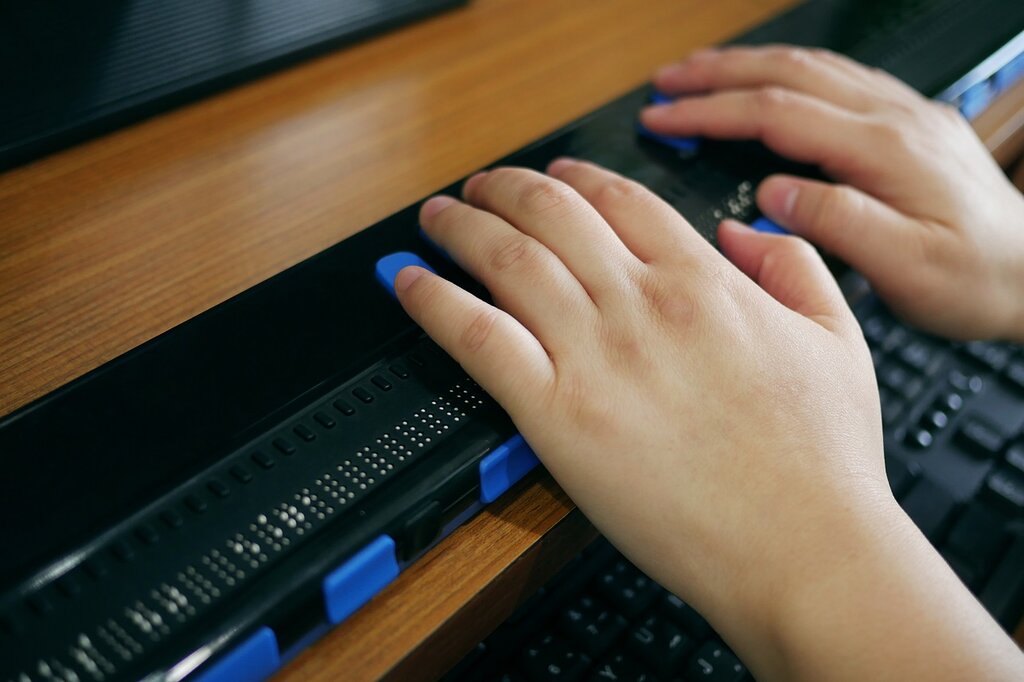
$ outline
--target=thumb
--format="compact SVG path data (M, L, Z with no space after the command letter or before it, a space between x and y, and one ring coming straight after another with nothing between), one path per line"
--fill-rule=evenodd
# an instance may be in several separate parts
M757 200L760 209L772 220L840 258L860 272L869 276L875 271L898 271L898 263L890 262L895 256L893 245L901 242L907 231L908 221L906 217L886 204L853 187L781 175L776 175L765 180L758 189Z
M852 315L835 279L816 250L806 240L796 237L758 232L739 222L727 220L720 225L718 235L719 244L727 257L766 292L786 307L817 322L829 330L836 331L853 322Z

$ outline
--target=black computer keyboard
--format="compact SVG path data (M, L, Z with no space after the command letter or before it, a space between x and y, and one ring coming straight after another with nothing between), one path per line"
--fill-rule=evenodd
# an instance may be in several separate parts
M1001 343L951 343L908 328L869 295L856 308L872 354L878 378L886 443L886 469L894 495L913 521L1003 627L1014 629L1024 613L1024 347ZM694 681L736 682L752 679L746 667L696 611L643 574L602 538L589 547L470 653L444 678L449 681L555 682L560 681L613 682Z

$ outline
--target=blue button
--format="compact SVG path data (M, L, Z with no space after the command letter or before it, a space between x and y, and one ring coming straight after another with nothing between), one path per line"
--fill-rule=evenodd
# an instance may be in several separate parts
M638 123L636 127L638 134L658 143L681 152L690 153L696 152L699 147L699 138L695 137L674 137L662 135L653 132ZM653 91L650 96L650 104L668 104L674 102L675 98L666 95L657 91Z
M681 152L690 153L694 153L699 149L700 143L700 138L696 137L675 137L658 134L651 131L638 122L636 128L638 134L662 145Z
M760 217L751 223L751 227L758 232L767 233L787 235L791 234L790 232L773 221L765 217Z
M994 93L993 89L988 81L983 81L972 86L962 93L959 99L959 109L963 116L969 120L973 119L988 107L994 97Z
M389 535L382 535L373 541L324 578L322 585L325 601L325 609L329 623L336 624L342 622L398 576L399 570L396 555L396 546L394 541Z
M480 498L483 503L489 503L494 501L540 463L521 435L516 435L495 449L479 462L480 484Z
M375 268L376 279L395 297L394 281L399 271L405 267L414 265L435 272L420 256L410 252L397 252L383 257L377 261Z
M197 675L192 682L258 682L266 679L280 667L280 656L276 636L270 628L262 627L246 640Z
M1024 52L1011 60L998 71L992 78L993 84L997 92L1001 93L1013 85L1022 77L1024 77Z

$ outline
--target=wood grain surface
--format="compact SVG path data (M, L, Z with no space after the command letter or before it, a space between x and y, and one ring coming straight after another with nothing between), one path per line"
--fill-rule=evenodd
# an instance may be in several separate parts
M573 119L647 80L654 67L704 45L719 42L795 3L786 0L475 0L467 7L386 34L0 175L0 414L7 413L212 306ZM282 680L430 679L457 658L594 535L592 529L548 477L538 473L432 551L362 611L297 658L278 677Z

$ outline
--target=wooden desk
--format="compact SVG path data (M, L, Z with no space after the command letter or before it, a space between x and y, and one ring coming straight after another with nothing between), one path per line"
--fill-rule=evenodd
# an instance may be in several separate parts
M503 155L645 81L655 66L740 32L794 3L790 0L474 0L469 7L394 32L80 146L0 176L0 414L6 413ZM291 681L431 678L454 661L594 534L551 479L539 473L453 535L358 614L290 664L278 678Z

